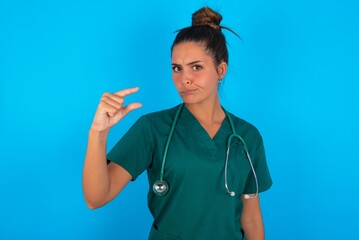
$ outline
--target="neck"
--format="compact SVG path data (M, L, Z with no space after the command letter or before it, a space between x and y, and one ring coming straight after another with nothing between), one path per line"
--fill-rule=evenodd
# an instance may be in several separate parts
M185 105L187 108L195 117L199 122L204 123L210 124L211 123L221 123L225 117L225 114L221 106L218 98L214 100L215 101L202 103L188 104L186 103Z

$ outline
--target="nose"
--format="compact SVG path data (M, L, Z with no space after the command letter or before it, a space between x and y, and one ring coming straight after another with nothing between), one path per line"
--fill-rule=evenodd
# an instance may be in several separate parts
M182 79L182 83L185 85L189 85L191 84L193 79L192 80L192 75L189 71L183 70Z

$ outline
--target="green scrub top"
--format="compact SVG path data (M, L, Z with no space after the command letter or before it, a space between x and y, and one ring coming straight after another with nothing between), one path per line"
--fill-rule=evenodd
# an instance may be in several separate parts
M188 109L184 106L180 114L169 146L164 173L164 179L169 185L169 192L163 196L156 196L152 189L153 183L159 179L166 140L179 105L170 109L148 114L141 117L117 143L107 155L107 159L118 164L128 171L134 180L146 169L149 183L148 206L154 220L148 239L161 240L180 239L184 240L237 239L243 239L243 233L240 222L243 207L241 195L255 193L256 189L253 174L243 149L237 139L233 139L228 162L228 188L236 193L235 197L231 197L225 189L224 170L227 146L227 140L232 131L227 117L212 140L208 134ZM270 188L272 182L266 161L263 143L260 133L253 125L229 113L237 132L245 140L257 175L260 193Z

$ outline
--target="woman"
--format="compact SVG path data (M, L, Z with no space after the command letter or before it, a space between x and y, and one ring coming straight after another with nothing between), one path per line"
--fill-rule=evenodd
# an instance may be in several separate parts
M170 109L144 115L136 122L106 156L106 140L110 128L121 120L129 112L140 107L141 103L134 103L124 106L124 98L128 95L137 92L138 88L126 89L113 94L105 93L102 97L94 118L89 134L88 146L83 173L83 189L87 205L92 209L100 207L112 200L132 180L146 170L149 182L148 205L154 219L149 239L244 239L264 239L264 233L258 193L269 189L272 183L266 162L262 138L255 127L243 120L227 112L220 104L218 93L218 87L226 73L228 64L228 53L225 39L220 24L222 17L210 8L203 8L192 14L192 26L179 31L171 49L172 55L172 77L176 88L184 103Z

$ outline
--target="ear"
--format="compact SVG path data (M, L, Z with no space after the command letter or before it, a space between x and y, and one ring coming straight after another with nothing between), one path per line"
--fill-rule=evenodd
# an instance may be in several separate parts
M226 62L222 61L223 62L219 63L217 67L218 79L220 79L224 78L225 74L226 74L227 68L228 66Z

